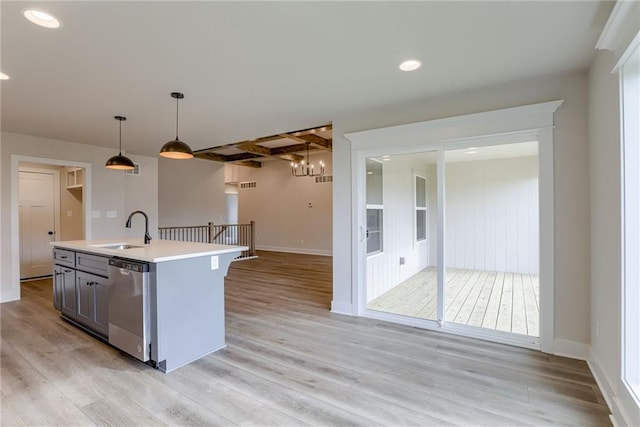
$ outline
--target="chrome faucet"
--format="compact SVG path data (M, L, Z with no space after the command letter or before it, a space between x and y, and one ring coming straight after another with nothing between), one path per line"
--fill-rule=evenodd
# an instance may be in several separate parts
M140 210L136 210L130 214L126 222L125 227L127 228L131 228L131 220L134 215L139 213L143 215L145 219L145 230L144 243L146 244L150 244L151 238L150 234L149 233L149 222L148 217L146 213Z

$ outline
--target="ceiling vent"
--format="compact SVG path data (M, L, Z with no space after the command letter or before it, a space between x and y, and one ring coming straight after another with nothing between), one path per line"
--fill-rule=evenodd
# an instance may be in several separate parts
M134 168L125 170L125 174L130 175L140 175L140 164L136 163L134 163Z
M322 175L324 176L319 176L315 177L315 182L316 184L331 183L333 182L333 176L331 175Z

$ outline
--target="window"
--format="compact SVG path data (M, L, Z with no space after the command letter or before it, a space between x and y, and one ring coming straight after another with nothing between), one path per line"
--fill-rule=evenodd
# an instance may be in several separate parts
M374 159L366 159L366 222L366 237L367 255L379 253L383 251L383 175L382 163Z
M623 380L636 398L640 400L640 314L638 310L640 306L640 193L638 189L640 185L640 124L638 120L640 113L640 46L636 46L632 54L622 67L620 75L621 91L621 101L623 172L622 192L623 196L623 249L622 330Z
M416 242L426 240L427 225L426 196L426 178L415 174L415 228Z

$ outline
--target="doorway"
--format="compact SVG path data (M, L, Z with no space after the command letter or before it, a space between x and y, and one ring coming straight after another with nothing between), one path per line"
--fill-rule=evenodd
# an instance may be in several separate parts
M54 169L44 169L21 167L19 173L19 223L20 245L20 279L24 280L40 278L46 276L50 276L52 271L52 262L50 242L55 240L55 234L59 227L59 215L55 212L59 211L59 171Z
M63 233L58 232L53 237L59 240L91 239L92 220L91 215L91 163L51 159L13 154L11 158L11 223L16 225L11 230L11 248L10 252L11 264L11 284L6 290L4 301L20 300L20 270L21 262L20 255L21 251L20 234L19 181L19 171L25 167L33 167L41 169L55 169L60 171L60 186L61 192L82 192L82 202L77 214L73 213L73 219L80 223L76 236L81 237L70 238ZM77 188L67 191L66 187L74 184L68 184L67 178L72 170L82 170L81 174L76 174L74 178L83 180L82 189ZM63 207L63 212L57 216L62 220L58 230L65 231L65 220L70 217Z
M359 132L344 135L352 142L353 246L354 285L351 296L355 304L354 314L403 324L535 349L553 354L554 340L554 217L553 190L553 114L563 101L545 103ZM508 225L487 207L496 206L487 197L496 197L487 184L498 179L488 175L482 180L478 176L456 177L449 172L472 170L465 162L479 153L508 148L516 148L528 147L538 153L527 161L537 173L528 184L539 190L530 199L538 205L515 204L515 212L535 213L526 223L537 223L538 229L518 227L528 232L501 240L509 243L502 258L515 254L524 235L532 236L523 252L528 254L533 277L514 276L518 271L507 270L496 262L497 232L488 232L490 224ZM388 215L395 209L402 209L407 216L397 222L403 225L403 234L413 239L402 247L405 254L395 253L386 265L374 267L374 258L367 251L367 159L381 161L383 177L387 170L391 175L382 184L383 204L382 223L382 242L383 252L392 253L394 226ZM515 288L518 294L514 303L528 310L523 298L525 278L530 285L526 292L538 302L538 313L533 306L522 322L509 318L510 330L503 330L484 324L487 308L477 303L491 297L500 268L515 279L510 284L512 302ZM398 305L411 306L418 300L422 306L409 315L373 307L370 280L373 270L394 274L400 270L400 277L393 285L409 281L422 292L418 298L406 296ZM425 155L432 158L419 164L406 164L394 170L393 161L412 162ZM400 172L405 174L404 189L390 184ZM512 268L528 257L517 254L518 261L508 260L507 267ZM486 172L499 172L503 167L487 165L479 169ZM459 180L465 178L467 187L480 186L469 193ZM509 297L496 290L495 297L506 302ZM526 317L538 319L538 325L527 324ZM511 328L514 323L526 325L526 330ZM401 208L397 199L401 191L405 193ZM484 162L500 162L508 159L488 158ZM457 198L462 203L458 208L450 204ZM459 281L457 290L452 282L457 276ZM413 270L405 278L402 269ZM536 278L539 286L536 291L533 282ZM502 192L507 192L511 186L505 185ZM425 277L414 279L419 272ZM427 310L425 301L433 305ZM421 284L430 283L430 290ZM465 301L475 302L466 306ZM411 262L417 256L418 262Z
M80 240L84 238L84 189L85 171L83 167L26 162L21 162L19 166L18 179L19 238L20 258L20 280L28 280L51 275L52 267L50 242L62 240Z
M522 335L535 339L539 337L539 281L538 172L537 141L444 150L444 163L439 165L436 151L366 159L367 207L367 309L402 316L430 320L442 324L449 322L464 327ZM438 275L438 223L437 170L444 167L445 246L443 278ZM438 292L438 278L443 282L443 290Z

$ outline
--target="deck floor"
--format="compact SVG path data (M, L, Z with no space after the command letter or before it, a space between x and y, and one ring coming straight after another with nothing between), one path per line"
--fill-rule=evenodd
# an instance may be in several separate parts
M538 337L539 333L539 279L537 275L448 268L447 273L445 300L445 321ZM437 320L437 272L435 268L429 267L371 301L367 307L373 310L433 320Z

